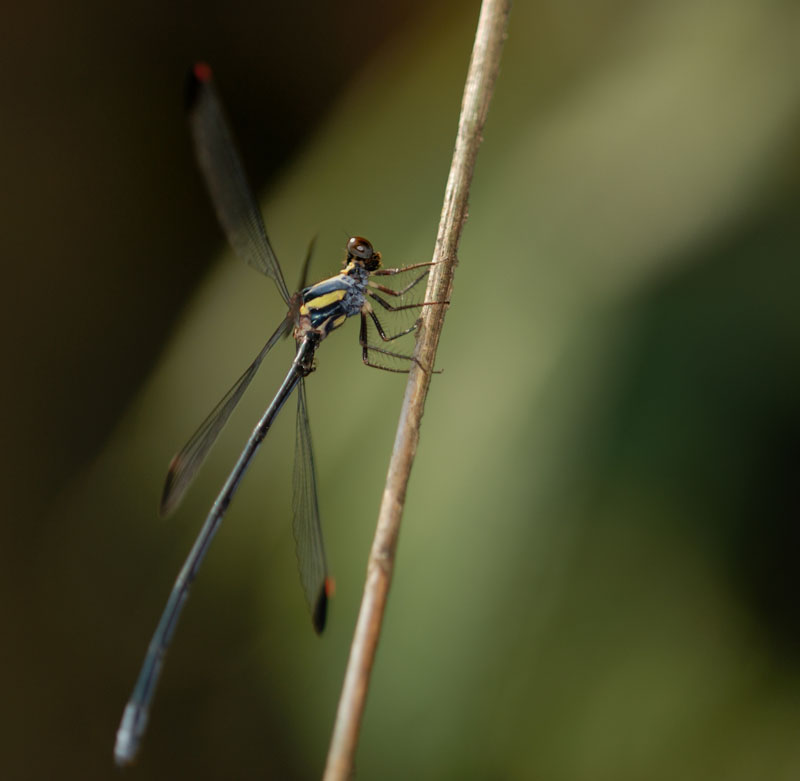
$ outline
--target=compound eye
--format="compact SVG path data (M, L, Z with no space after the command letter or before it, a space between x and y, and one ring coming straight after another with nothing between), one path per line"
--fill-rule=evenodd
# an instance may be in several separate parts
M368 260L373 256L374 252L373 248L370 242L362 237L351 237L347 244L347 248L348 254L363 260Z

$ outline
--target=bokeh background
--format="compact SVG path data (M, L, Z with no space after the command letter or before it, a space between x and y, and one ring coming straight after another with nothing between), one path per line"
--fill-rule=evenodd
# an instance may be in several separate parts
M800 777L800 618L798 614L800 475L800 6L790 0L603 0L593 3L535 0L517 3L476 174L457 275L411 483L396 574L362 734L357 776L366 779L794 779ZM195 168L181 106L183 73L198 58L211 62L290 285L311 235L320 234L312 277L335 272L348 234L369 236L391 266L429 259L432 250L478 7L477 2L195 3L35 2L6 7L0 37L0 250L3 263L1 609L0 777L11 779L119 779L111 757L116 726L164 600L213 496L290 360L291 345L276 347L177 516L162 522L155 511L167 462L271 334L283 308L270 283L230 256ZM399 377L362 368L354 323L327 342L308 385L328 554L338 585L325 636L313 635L297 577L290 523L293 414L280 418L246 479L202 570L169 655L140 759L125 778L316 778L322 770L404 384Z

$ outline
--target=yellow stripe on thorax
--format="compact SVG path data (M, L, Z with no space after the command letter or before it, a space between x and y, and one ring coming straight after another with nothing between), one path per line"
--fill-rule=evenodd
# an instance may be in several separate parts
M315 310L322 309L344 298L347 291L343 289L339 289L313 298L303 304L300 308L300 314L304 315L308 315L310 310Z

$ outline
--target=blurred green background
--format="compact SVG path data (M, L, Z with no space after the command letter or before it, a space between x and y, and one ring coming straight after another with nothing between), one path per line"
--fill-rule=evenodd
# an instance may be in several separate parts
M535 2L516 5L478 164L456 280L410 488L397 568L358 754L357 776L366 779L794 779L800 777L800 618L798 604L800 477L800 5L790 0ZM176 518L161 522L155 512L167 462L261 347L284 312L270 282L229 256L193 160L181 106L182 76L196 58L211 61L290 286L310 236L320 233L312 277L337 271L347 235L365 234L394 266L426 260L432 252L478 3L234 3L28 3L6 8L0 40L3 302L3 518L0 528L2 703L0 707L0 777L12 779L118 779L111 753L117 724L167 593L218 487L291 358L288 343L271 356ZM128 778L318 778L323 766L404 385L403 378L362 368L354 323L324 346L308 384L328 556L338 584L324 637L314 637L297 577L290 521L293 412L280 418L246 479L202 570L169 655L139 763L123 773Z

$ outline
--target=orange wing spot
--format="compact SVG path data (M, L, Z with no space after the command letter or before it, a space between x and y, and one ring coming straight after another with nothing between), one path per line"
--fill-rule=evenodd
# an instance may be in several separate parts
M335 579L332 577L327 577L325 580L325 594L327 598L332 598L335 594L336 587L335 584Z

